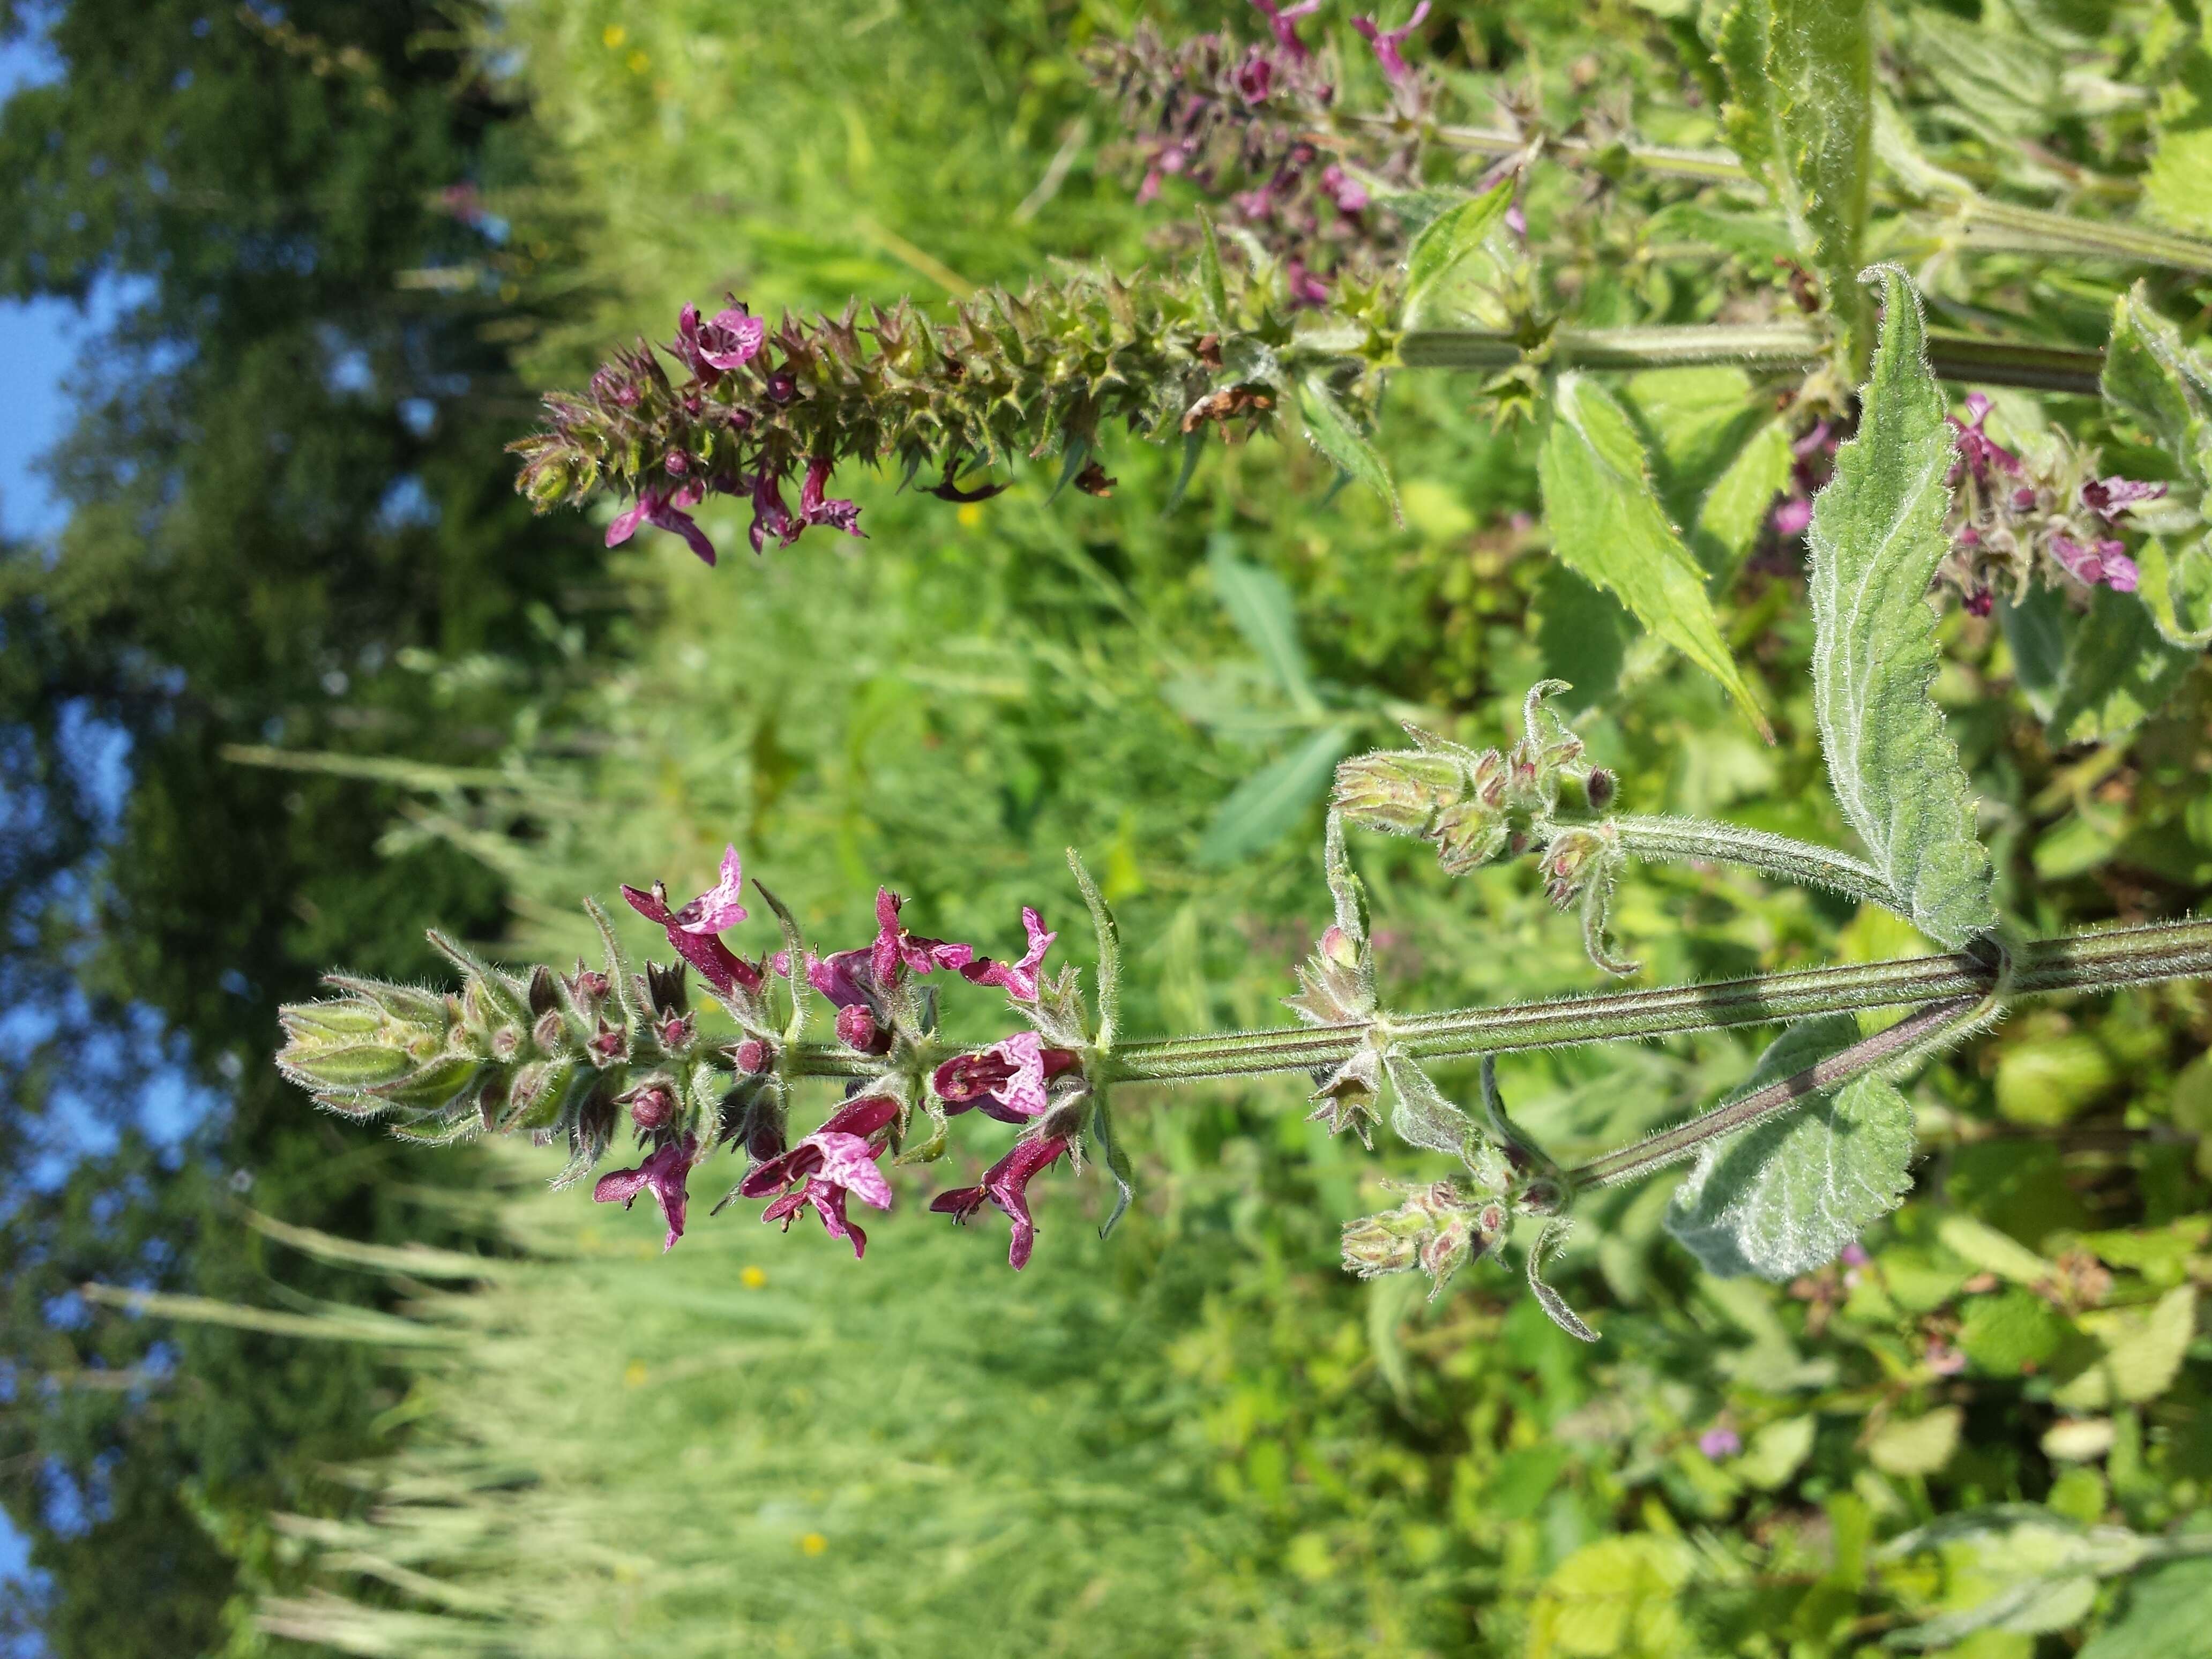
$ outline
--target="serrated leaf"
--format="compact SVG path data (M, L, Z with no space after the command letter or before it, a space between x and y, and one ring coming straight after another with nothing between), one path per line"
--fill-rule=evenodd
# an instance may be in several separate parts
M1402 514L1387 466L1336 398L1321 372L1308 374L1300 389L1301 409L1309 441L1345 475L1371 488L1388 505L1395 522L1403 523Z
M1788 434L1779 421L1770 421L1753 432L1708 491L1698 512L1693 545L1704 567L1723 577L1733 573L1742 562L1765 523L1776 498L1791 481L1794 458Z
M1764 736L1771 736L1753 690L1729 652L1705 585L1705 574L1661 507L1648 475L1643 447L1624 410L1596 381L1570 374L1559 380L1552 420L1538 462L1547 519L1558 556L1583 577L1616 594L1646 627L1718 680Z
M1872 71L1874 53L1870 0L1737 0L1721 22L1717 53L1731 94L1723 114L1725 137L1748 169L1768 184L1784 210L1801 258L1817 277L1846 363L1862 360L1869 325L1863 293L1858 284L1873 158Z
M1431 217L1414 238L1407 255L1401 327L1420 327L1431 298L1464 262L1480 252L1511 205L1518 179L1510 177L1485 193L1465 199Z
M1928 689L1938 668L1935 614L1926 597L1938 564L1950 548L1946 529L1953 444L1943 400L1925 360L1918 300L1899 270L1880 267L1884 306L1872 375L1863 389L1860 433L1838 453L1834 478L1817 496L1809 531L1810 591L1816 625L1814 696L1832 782L1844 814L1923 933L1954 947L1997 925L1989 854L1977 836L1966 775Z
M1272 571L1237 557L1230 538L1215 537L1208 562L1216 592L1233 623L1288 697L1299 709L1311 714L1320 708L1299 637L1294 605L1287 586Z
M1915 1141L1911 1109L1894 1087L1875 1078L1861 1078L1782 1115L1707 1146L1673 1196L1665 1226L1712 1274L1725 1278L1753 1273L1780 1282L1831 1261L1871 1222L1895 1206L1908 1187ZM1800 1072L1860 1038L1856 1020L1846 1014L1791 1026L1762 1056L1750 1078L1723 1105Z
M1337 763L1353 746L1351 726L1330 726L1314 733L1302 748L1267 765L1241 782L1223 804L1201 841L1198 852L1199 863L1207 867L1222 867L1272 844L1293 828L1325 793Z
M2212 53L2193 47L2182 56L2178 75L2165 88L2153 127L2154 146L2150 165L2143 178L2144 198L2156 216L2183 231L2212 235Z
M2122 737L2161 708L2201 654L2164 639L2156 617L2139 597L2100 587L2095 591L2088 615L2076 629L2066 658L2063 684L2049 720L2049 735L2057 744L2111 740Z

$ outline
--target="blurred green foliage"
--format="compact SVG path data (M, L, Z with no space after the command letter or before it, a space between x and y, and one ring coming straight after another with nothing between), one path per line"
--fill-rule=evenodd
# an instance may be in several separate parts
M2212 1000L2188 985L2038 1006L1933 1068L1911 1088L1923 1158L1914 1197L1867 1241L1870 1259L1778 1285L1706 1278L1659 1231L1670 1182L1603 1195L1559 1268L1606 1340L1585 1350L1484 1269L1431 1307L1407 1279L1359 1285L1336 1268L1335 1228L1416 1161L1322 1138L1290 1085L1128 1093L1140 1203L1107 1247L1098 1177L1041 1182L1039 1255L1015 1278L989 1220L963 1234L922 1212L927 1192L979 1165L988 1135L963 1124L945 1180L907 1177L860 1265L815 1233L780 1238L733 1206L661 1257L653 1218L528 1192L554 1154L501 1150L481 1236L526 1258L480 1291L418 1297L411 1313L462 1334L378 1425L390 1454L349 1465L348 1517L210 1500L201 1514L261 1602L234 1604L233 1651L294 1638L358 1653L1346 1653L1821 1656L1869 1651L1920 1620L1974 1613L2037 1561L2074 1588L1949 1647L1974 1659L2046 1659L2085 1627L2108 1656L2172 1627L2203 1564L2181 1560L2130 1581L2068 1554L2080 1528L2203 1528L2212 1501L2212 1349L2197 1333L2197 1290L2212 1278ZM915 925L1005 954L1026 902L1086 956L1062 848L1080 847L1121 913L1135 1030L1267 1023L1323 915L1317 812L1220 854L1219 816L1243 782L1324 742L1382 740L1402 715L1479 744L1503 738L1531 679L1569 678L1592 756L1619 770L1628 810L1698 811L1841 845L1810 716L1810 621L1799 574L1711 507L1692 542L1778 738L1762 747L1723 697L1546 554L1532 434L1470 411L1471 384L1405 376L1382 428L1407 524L1295 447L1217 451L1174 516L1169 457L1125 450L1112 498L1045 501L1048 476L962 510L861 483L867 540L703 568L666 537L616 555L618 656L507 715L503 782L420 770L380 843L386 870L458 848L498 877L512 904L501 956L563 961L587 945L576 896L657 877L697 891L730 839L824 946L861 941L878 882L906 894ZM1131 208L1073 53L1128 15L1097 1L968 7L840 0L800 8L520 0L495 12L480 44L528 100L539 153L496 210L529 372L550 383L727 287L765 309L1022 276L1051 254L1137 261L1176 212ZM2007 909L2036 929L2196 905L2212 876L2212 697L2200 660L2161 714L2108 741L2053 747L1998 629L1953 614L1939 693L1981 798ZM1579 939L1524 870L1445 882L1418 846L1365 844L1388 996L1407 1008L1492 1002L1588 985ZM1441 6L1423 41L1467 73L1539 79L1555 114L1632 88L1641 129L1670 143L1712 141L1711 92L1680 7ZM1727 872L1633 870L1615 924L1656 982L1922 949L1900 922ZM1750 1069L1750 1034L1504 1063L1515 1115L1564 1153L1595 1152L1711 1101ZM2029 86L1995 100L1970 47L2005 21L1900 9L1895 32L1949 43L1906 76L1916 111L2014 167L2019 130L2074 153L2141 144L2140 98L2092 131ZM1654 484L1684 525L1729 448L1681 410L1726 406L1731 388L1675 374L1618 387L1664 459ZM2093 334L2112 285L2100 272L1998 256L1929 273L1938 304L2002 303ZM1638 249L1650 224L1623 193L1595 221L1584 321L1694 313L1696 288ZM2017 7L2031 40L2130 75L2191 15L2166 7ZM416 659L434 695L461 697L505 672L499 646ZM1298 653L1255 644L1251 568L1290 595ZM2018 1527L1916 1537L1914 1528L2000 1503L2033 1506L2037 1555ZM988 997L953 990L951 1029L993 1035ZM1148 7L1147 15L1209 27L1215 7Z

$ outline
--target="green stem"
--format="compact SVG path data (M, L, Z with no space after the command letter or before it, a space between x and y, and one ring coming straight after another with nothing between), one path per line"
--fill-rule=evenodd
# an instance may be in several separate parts
M1623 850L1643 861L1705 861L1735 864L1797 884L1818 885L1863 902L1873 902L1911 921L1911 907L1870 865L1838 851L1777 836L1713 822L1678 817L1619 816L1607 820L1619 835Z
M1933 1004L1882 1031L1822 1058L1814 1066L1630 1146L1601 1157L1569 1172L1572 1188L1617 1184L1640 1177L1687 1158L1703 1146L1795 1109L1800 1103L1863 1074L1897 1063L1918 1048L1941 1039L1948 1028L1975 1016L1978 1000L1969 998Z
M1563 368L1624 370L1718 364L1738 366L1754 374L1806 374L1827 361L1825 337L1809 325L1786 322L1764 325L1689 325L1601 330L1559 330L1550 337L1547 362ZM2002 341L1937 330L1928 336L1930 364L1942 379L2093 396L2098 393L2103 352ZM1522 361L1524 346L1511 335L1486 331L1430 329L1410 331L1400 339L1400 359L1409 368L1495 371Z

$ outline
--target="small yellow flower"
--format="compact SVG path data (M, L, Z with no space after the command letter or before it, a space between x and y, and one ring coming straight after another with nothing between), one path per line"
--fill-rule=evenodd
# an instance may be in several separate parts
M649 66L650 61L649 56L641 49L633 52L627 60L628 67L633 74L642 75Z
M739 1277L741 1285L749 1289L759 1289L764 1287L768 1281L764 1270L756 1265L748 1264L741 1271Z
M959 505L956 515L957 522L963 528L974 528L981 522L983 515L980 504L970 502Z
M648 1379L648 1370L642 1361L634 1359L627 1366L624 1372L624 1382L627 1386L634 1388L642 1386Z
M627 29L620 24L610 24L604 31L602 39L605 45L610 50L618 49L627 39Z
M799 1542L803 1553L811 1557L821 1555L828 1547L828 1541L823 1534L814 1532L810 1532L802 1536Z

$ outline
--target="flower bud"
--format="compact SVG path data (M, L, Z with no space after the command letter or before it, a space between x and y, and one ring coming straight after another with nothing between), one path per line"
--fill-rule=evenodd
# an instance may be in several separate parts
M666 1087L655 1084L637 1090L629 1103L632 1121L639 1129L650 1132L665 1127L675 1115L677 1105L674 1097Z
M532 1025L531 1036L534 1044L540 1051L551 1052L562 1047L566 1032L566 1024L559 1012L549 1011L539 1016Z
M1396 1208L1345 1223L1341 1243L1342 1265L1363 1279L1419 1268L1432 1279L1431 1300L1463 1265L1494 1249L1504 1235L1508 1218L1504 1206L1494 1196L1471 1194L1449 1181L1406 1188L1407 1200Z
M773 1063L773 1055L769 1045L758 1038L748 1037L740 1042L736 1047L732 1056L737 1068L741 1073L756 1074L768 1071Z
M1607 878L1617 856L1618 839L1610 826L1573 826L1557 832L1545 849L1542 863L1547 896L1555 906L1564 910L1572 905L1595 882Z
M1334 803L1352 826L1384 833L1417 836L1427 832L1439 813L1460 801L1467 788L1467 769L1452 757L1420 751L1386 750L1346 759L1336 768Z
M1508 848L1509 830L1500 811L1472 799L1443 811L1428 837L1437 844L1439 863L1447 874L1459 877L1492 860Z

